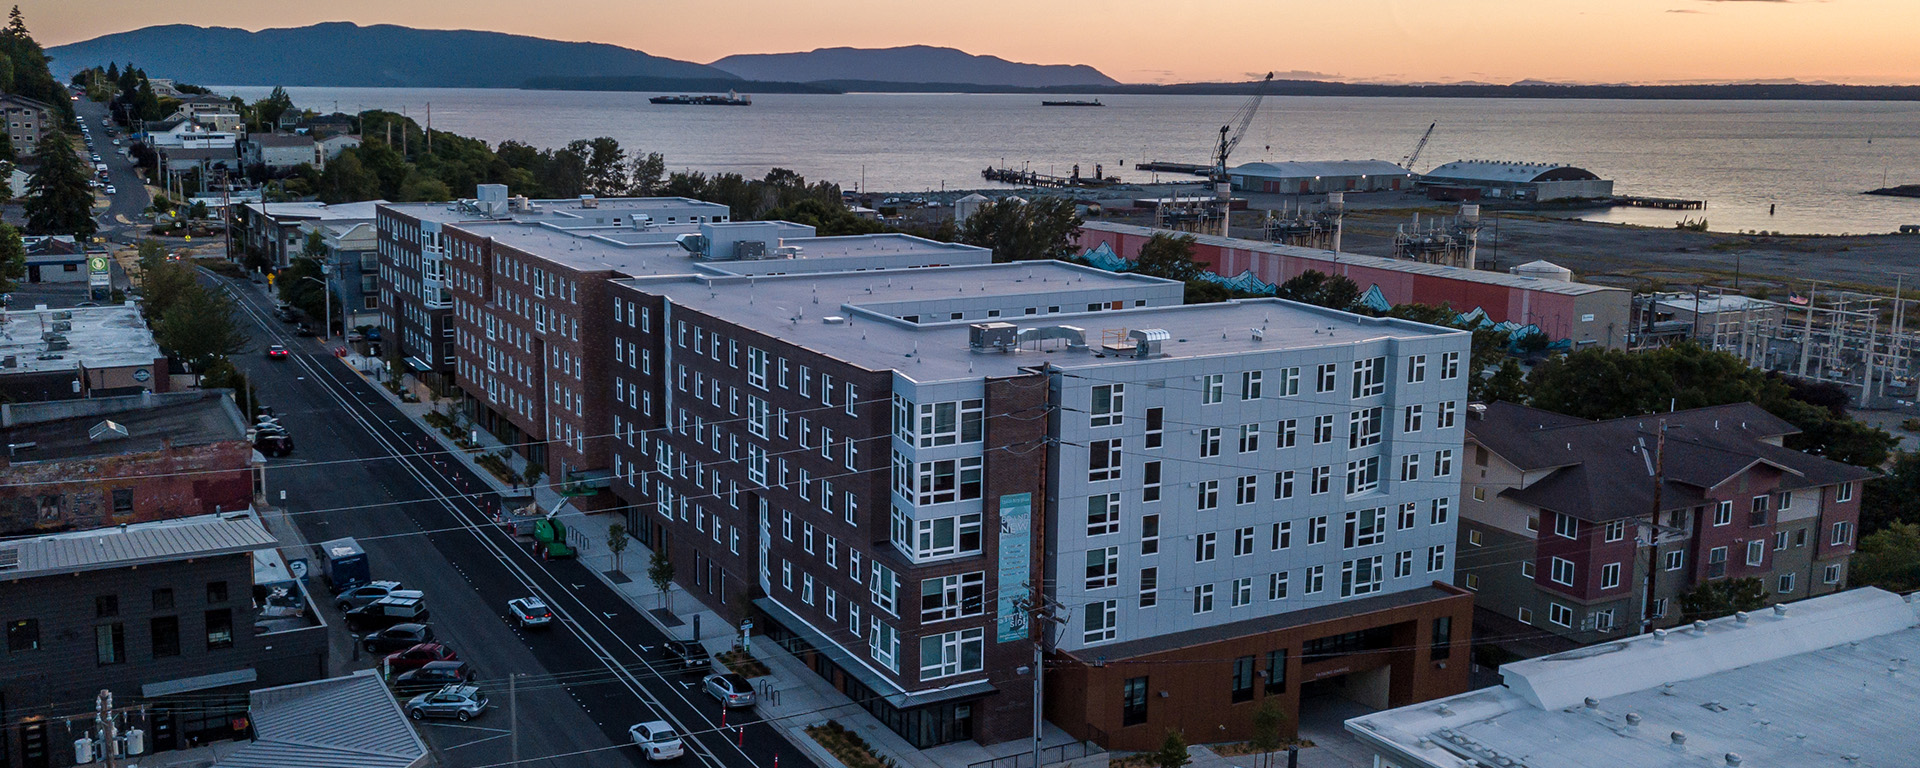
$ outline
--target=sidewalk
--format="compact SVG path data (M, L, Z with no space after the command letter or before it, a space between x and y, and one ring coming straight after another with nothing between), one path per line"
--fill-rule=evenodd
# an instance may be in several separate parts
M986 747L970 740L920 751L890 729L777 644L757 638L751 645L751 654L767 666L771 674L754 680L760 698L756 710L798 748L828 768L841 764L804 732L807 727L833 720L854 731L885 756L904 768L966 768L971 763L1030 752L1031 742L1023 738ZM557 516L571 530L581 534L575 543L579 561L669 637L690 640L697 616L701 643L711 654L733 649L739 636L735 627L674 584L665 601L645 574L652 551L634 539L621 554L619 570L606 544L609 526L627 521L619 514L588 514L569 506ZM464 463L496 492L510 492L514 489L474 462L475 455L498 452L505 445L483 430L478 430L479 452L457 449L443 433L425 423L423 416L434 408L422 387L411 388L423 402L404 403L383 386L385 371L379 360L350 354L340 360L372 384L378 392L442 444L454 459ZM545 511L555 509L563 499L546 481L532 489L536 500ZM1076 739L1048 723L1043 726L1043 747L1074 743ZM1097 752L1071 765L1105 767L1105 753ZM516 454L507 461L514 470L524 471L525 460ZM1025 695L1019 689L1009 695Z

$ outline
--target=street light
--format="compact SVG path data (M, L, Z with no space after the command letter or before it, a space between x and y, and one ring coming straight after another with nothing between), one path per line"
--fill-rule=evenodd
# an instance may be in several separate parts
M329 281L309 276L302 276L303 280L312 281L321 285L323 289L324 312L322 338L330 341L331 335L331 320L330 299L331 290ZM323 276L331 274L330 265L322 265Z

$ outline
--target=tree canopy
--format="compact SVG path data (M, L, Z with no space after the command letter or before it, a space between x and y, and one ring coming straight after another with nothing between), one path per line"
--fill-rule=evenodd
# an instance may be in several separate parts
M49 131L41 138L35 152L38 167L27 187L25 209L28 232L34 234L70 234L81 240L91 238L98 228L92 214L94 199L89 182L90 174L81 165L66 134L59 131Z
M16 289L18 281L26 275L26 251L19 231L10 225L0 223L0 293L7 293Z
M1073 240L1083 222L1071 199L1045 197L1030 201L1001 200L980 205L959 230L959 240L966 244L990 248L995 262L1060 259L1073 255L1075 248Z
M1313 270L1308 270L1280 284L1275 291L1279 298L1340 310L1351 310L1362 295L1361 289L1350 279L1344 276L1332 276Z

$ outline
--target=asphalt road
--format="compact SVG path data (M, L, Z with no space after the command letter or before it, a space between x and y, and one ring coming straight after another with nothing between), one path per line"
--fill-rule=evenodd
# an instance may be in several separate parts
M268 493L286 508L310 542L353 535L369 553L375 578L394 579L426 593L436 633L476 668L493 708L469 724L433 723L421 728L449 766L493 766L512 760L507 676L518 677L518 753L522 761L589 766L627 766L642 762L628 743L626 728L634 722L666 718L691 736L682 765L771 768L775 760L791 768L814 765L749 710L734 711L730 721L746 728L720 729L721 708L698 687L699 673L661 673L651 665L664 636L578 562L542 562L485 521L498 502L481 480L443 456L436 444L374 389L331 357L319 340L298 338L270 315L271 305L251 284L209 275L203 279L232 289L259 350L274 342L295 351L290 360L272 362L257 350L236 360L297 442L294 455L268 463ZM522 632L506 622L506 600L532 593L543 597L561 620L550 629ZM337 625L335 642L349 641Z
M95 213L100 228L99 235L115 239L144 228L142 213L151 203L151 199L132 162L122 152L131 140L123 133L119 136L122 146L113 146L101 119L108 115L106 105L83 98L73 103L78 118L89 131L94 147L93 152L99 154L108 167L109 183L116 187L116 195L107 196L108 207ZM95 191L104 196L104 189Z

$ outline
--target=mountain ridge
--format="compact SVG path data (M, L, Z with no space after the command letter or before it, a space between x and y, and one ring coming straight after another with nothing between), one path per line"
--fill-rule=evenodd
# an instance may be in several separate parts
M837 80L862 80L907 83L968 83L987 86L1020 87L1118 86L1122 84L1091 66L1082 64L1031 64L939 46L913 45L881 48L830 47L801 52L730 55L707 65L749 80L771 80L801 82Z

